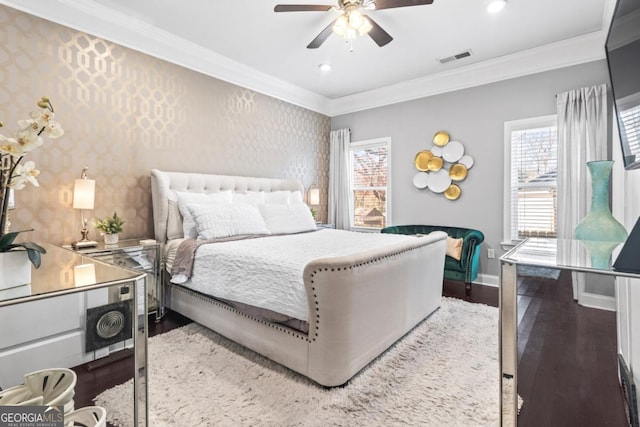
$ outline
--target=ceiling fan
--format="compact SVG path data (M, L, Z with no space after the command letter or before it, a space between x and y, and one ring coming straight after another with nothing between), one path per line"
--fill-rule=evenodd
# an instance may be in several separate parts
M363 13L369 11L412 6L432 4L434 0L338 0L338 6L324 5L299 5L294 4L288 5L280 4L275 6L274 11L279 12L317 11L324 12L332 10L343 12L340 16L333 21L310 42L307 48L312 49L320 47L332 32L342 37L347 41L351 41L359 36L368 34L378 46L383 47L394 39L372 19Z

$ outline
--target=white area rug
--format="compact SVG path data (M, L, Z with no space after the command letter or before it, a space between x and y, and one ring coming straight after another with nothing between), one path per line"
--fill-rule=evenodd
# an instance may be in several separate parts
M149 339L149 354L150 426L373 426L495 426L499 424L498 312L496 308L444 297L441 308L357 375L344 387L326 389L297 374L198 325L192 324ZM106 408L109 422L122 427L132 426L132 386L129 382L106 391L97 397L96 404Z

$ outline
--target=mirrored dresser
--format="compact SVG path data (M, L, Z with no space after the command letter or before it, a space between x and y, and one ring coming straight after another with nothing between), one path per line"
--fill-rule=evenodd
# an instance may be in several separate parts
M594 242L566 239L529 238L523 241L501 257L500 290L500 358L501 388L501 425L514 426L518 424L518 392L519 344L525 344L519 341L519 323L518 266L550 268L573 273L592 273L603 281L617 277L640 278L640 274L615 270L611 266L623 244L612 242ZM547 385L545 398L552 401L568 397L583 410L576 412L576 417L582 417L588 406L595 407L602 398L600 389L589 380L590 373L576 365L560 363L564 378L571 378L575 385L559 384L551 371L560 367L540 366L541 372L556 382L556 386ZM558 346L578 343L583 348L593 348L589 342L590 334L589 328L582 324L575 324L576 320L568 313L562 313L546 326L549 336L558 341L562 336L555 333L566 323L575 334ZM607 419L594 419L604 416L594 409L590 421L596 425L611 425ZM607 360L607 369L612 372L610 380L617 382L615 357L611 360ZM616 331L613 324L606 334L615 337ZM552 397L560 390L571 390L560 396ZM566 298L573 304L570 289ZM567 347L567 351L576 352L575 348ZM584 358L590 357L581 353L577 356ZM533 405L525 399L524 405ZM551 286L555 286L556 282L551 282ZM599 369L604 369L601 364Z
M41 268L31 270L31 282L11 289L0 297L0 388L5 389L22 384L27 373L45 369L74 367L103 358L126 347L133 349L133 415L137 426L146 426L148 417L147 400L147 310L146 273L118 267L50 244L42 244L48 253L43 254Z

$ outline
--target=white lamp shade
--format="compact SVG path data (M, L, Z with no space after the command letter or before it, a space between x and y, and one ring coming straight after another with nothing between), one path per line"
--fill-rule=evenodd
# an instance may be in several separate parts
M318 188L313 188L309 190L309 204L312 205L319 205L320 203L320 192Z
M95 180L87 179L76 179L74 185L73 208L78 209L87 209L92 210L94 207L95 185Z

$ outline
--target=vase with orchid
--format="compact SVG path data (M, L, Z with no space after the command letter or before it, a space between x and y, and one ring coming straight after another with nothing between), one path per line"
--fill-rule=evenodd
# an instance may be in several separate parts
M10 191L22 190L28 183L39 188L38 177L40 172L33 161L22 162L27 154L43 145L43 137L57 139L63 135L64 131L58 122L54 121L54 109L48 97L42 97L37 103L39 109L30 113L30 118L18 121L19 128L14 137L6 137L0 133L0 233L0 252L8 252L14 250L26 250L29 259L36 269L41 264L41 255L47 251L41 246L32 242L24 242L16 243L15 238L23 231L9 232L6 227L8 214ZM4 126L0 121L0 127Z

